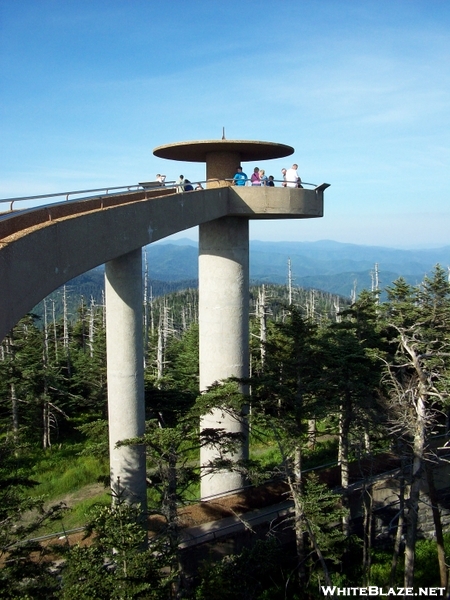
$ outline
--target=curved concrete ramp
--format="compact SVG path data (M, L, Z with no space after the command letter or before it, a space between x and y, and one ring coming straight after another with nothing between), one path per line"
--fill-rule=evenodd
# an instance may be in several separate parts
M40 301L60 286L86 271L148 244L197 225L227 216L238 216L249 219L312 218L323 216L323 188L312 189L229 187L225 185L206 190L174 194L171 189L148 192L133 192L117 196L73 201L5 215L0 220L0 339L4 338L13 326Z

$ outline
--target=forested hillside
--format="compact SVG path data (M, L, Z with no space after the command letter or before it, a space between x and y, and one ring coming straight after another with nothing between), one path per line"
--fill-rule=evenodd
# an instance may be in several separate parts
M147 285L144 299L145 381L147 432L142 440L147 446L148 500L150 513L158 515L159 530L145 549L138 511L117 499L113 508L104 498L84 513L81 521L90 537L87 546L70 542L56 550L33 538L40 532L68 530L70 514L60 503L67 492L108 477L105 334L104 307L101 297L69 309L69 285L62 312L53 311L53 300L46 300L41 320L32 315L23 318L0 346L1 500L0 566L1 598L194 598L204 600L236 598L275 599L316 598L319 585L447 586L447 551L439 510L435 512L435 540L421 543L418 516L424 509L423 482L426 473L432 491L433 472L442 461L434 442L436 435L447 436L450 393L450 288L445 270L438 267L417 287L400 278L388 288L383 302L378 291L364 291L351 303L337 295L291 286L262 285L251 288L251 396L243 398L235 381L223 382L198 396L198 297L195 288L153 298ZM269 537L226 559L208 559L202 568L192 571L178 545L182 529L178 509L198 496L198 449L203 442L198 427L199 416L214 406L240 414L240 407L248 403L251 433L251 459L236 465L254 485L270 480L284 483L279 500L292 499L295 519L282 524L292 530L293 546L281 547L273 530ZM387 456L396 467L398 498L385 526L381 547L373 527L382 518L373 502L373 466ZM337 463L338 486L330 486L309 469L322 464ZM350 493L357 481L365 516L355 524L349 514ZM43 483L50 472L58 472L58 486L64 479L67 489ZM46 498L40 498L39 488L45 489ZM437 446L445 446L445 436Z
M74 319L79 309L80 305L104 305L104 265L79 276L51 294L43 301L33 308L32 312L42 318L44 317L44 310L58 318L64 314L64 305L70 320ZM152 279L148 290L149 298L158 297L169 294L175 291L198 287L198 283L197 279L182 279L174 281L167 280L163 281Z
M288 283L290 269L291 282L297 287L320 290L347 298L353 297L364 289L374 289L377 284L382 291L399 277L403 277L409 284L416 285L439 263L445 270L450 264L450 247L424 250L403 250L326 241L314 242L270 242L250 241L250 279L256 285L264 283L284 285ZM188 238L169 242L159 242L146 247L144 254L144 273L148 282L150 296L157 297L174 291L198 287L198 244ZM66 285L68 314L75 314L82 296L85 303L103 304L104 268L99 267L78 277ZM48 308L59 316L63 311L63 290L58 290L48 298ZM43 302L32 311L43 317Z

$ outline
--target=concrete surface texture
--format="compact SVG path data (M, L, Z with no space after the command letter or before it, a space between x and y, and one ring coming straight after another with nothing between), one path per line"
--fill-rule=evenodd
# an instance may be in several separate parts
M145 432L145 409L142 326L143 319L142 296L142 252L140 248L107 263L105 267L106 329L108 406L110 475L113 501L125 500L133 504L140 504L144 513L147 505L145 446L141 445L129 445L117 447L117 442L142 436Z
M239 160L243 162L281 158L288 156L294 153L294 148L288 145L272 142L249 140L224 140L205 140L178 142L159 146L153 150L153 154L158 157L173 160L193 162L201 162L208 163L209 159L207 156L215 153L238 154Z
M248 220L235 217L226 217L200 225L199 236L199 344L200 390L204 391L215 382L219 382L230 377L247 378L249 374L249 249ZM216 459L220 457L220 451L213 447L201 447L200 462L202 468L201 493L202 498L215 494L238 489L246 482L238 471L214 471L207 467ZM219 408L201 418L201 429L218 428L227 432L240 433L242 437L242 442L236 452L227 457L235 461L248 458L247 427L243 414L235 415Z
M2 215L0 219L0 339L4 338L15 324L39 302L53 291L77 276L101 264L177 232L226 216L238 216L254 219L314 218L323 216L323 191L311 189L220 187L215 189L154 197L155 193L131 193L100 201L78 201Z

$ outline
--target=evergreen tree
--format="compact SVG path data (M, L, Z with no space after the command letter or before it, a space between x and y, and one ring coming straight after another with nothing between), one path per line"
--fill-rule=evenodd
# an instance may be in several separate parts
M406 519L405 568L404 586L411 587L414 581L414 567L421 482L425 471L425 462L430 452L430 435L443 426L441 412L448 404L449 397L450 351L449 335L450 331L450 287L442 268L437 265L432 276L426 278L421 286L412 287L402 279L397 280L388 290L388 300L383 307L383 316L392 348L390 355L385 358L385 378L388 394L392 433L402 438L410 449L411 464L410 487ZM447 571L445 564L441 564L441 582L447 581Z
M4 374L8 377L2 403L12 403L12 390L14 390L15 402L15 414L13 418L14 427L26 432L28 441L34 441L40 443L43 448L50 447L54 436L58 437L60 423L67 419L67 399L66 384L59 367L51 362L46 352L42 330L37 327L35 315L28 315L17 324L9 338Z
M218 430L207 430L199 431L198 423L201 415L219 406L223 410L235 411L242 405L242 398L236 382L227 382L222 385L217 385L194 401L192 394L171 389L147 388L147 411L149 418L146 424L146 434L141 438L120 441L120 445L142 443L146 445L148 478L151 497L149 504L149 513L163 516L166 525L159 534L165 539L174 597L182 597L185 586L184 568L179 547L180 531L178 508L194 495L192 489L198 483L202 475L198 466L198 455L200 448L204 445L212 446L218 450L219 458L206 466L209 471L235 468L235 464L226 458L241 441L239 435Z
M90 539L90 544L67 548L64 553L65 561L62 572L62 591L60 597L64 600L92 599L105 600L137 599L154 600L168 599L173 597L171 593L172 579L167 573L168 562L168 552L159 539L150 540L150 547L144 551L142 547L142 530L138 523L140 510L119 498L113 507L101 507L93 510L84 537Z
M308 494L306 490L302 464L303 452L308 443L307 424L309 419L322 417L329 409L318 394L319 390L318 381L321 375L321 367L318 357L322 355L319 344L320 336L317 324L302 317L299 311L291 307L290 314L285 321L269 328L264 369L261 375L251 380L253 414L255 414L252 431L258 427L258 423L270 428L277 441L282 458L282 475L288 483L295 510L294 526L298 561L298 572L301 585L305 585L311 575L312 563L307 562L311 543L314 547L313 553L320 558L319 562L327 582L331 582L326 561L323 556L314 531L314 526L308 515Z
M377 356L380 351L381 341L378 329L375 307L376 297L369 293L364 293L351 307L341 313L341 318L339 322L328 324L320 329L319 355L316 359L321 366L317 379L318 394L330 412L337 415L339 427L339 458L344 505L348 505L348 491L350 482L349 469L350 459L370 453L374 439L370 440L370 430L375 434L378 418L378 400L381 381L381 364ZM348 537L350 533L348 517L343 520L344 531Z
M95 418L107 418L106 348L106 334L103 319L103 307L91 306L88 317L80 311L80 319L73 324L70 352L72 368L68 386L73 406L72 415L77 415L79 421L82 413L84 420Z
M60 504L45 510L43 498L29 496L29 490L35 487L38 483L29 478L18 460L20 448L11 436L1 436L0 441L0 563L0 598L39 598L46 599L57 598L59 585L51 570L52 564L48 557L51 550L32 538L45 522L60 520L64 506Z

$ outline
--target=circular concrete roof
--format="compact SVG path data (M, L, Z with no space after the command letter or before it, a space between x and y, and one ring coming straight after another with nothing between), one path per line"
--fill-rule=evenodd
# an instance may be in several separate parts
M211 153L218 152L240 153L241 162L272 159L285 157L294 153L294 148L290 146L278 143L259 141L237 140L206 140L200 141L181 142L159 146L153 150L153 154L160 158L182 161L197 162L206 162L206 156Z

